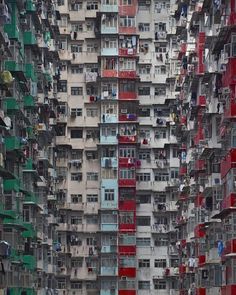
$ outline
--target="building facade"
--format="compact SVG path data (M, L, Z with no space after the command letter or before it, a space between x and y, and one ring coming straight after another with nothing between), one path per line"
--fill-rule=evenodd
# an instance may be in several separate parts
M60 15L56 8L54 1L34 1L2 0L0 4L0 79L1 115L0 131L1 135L0 162L0 208L0 257L1 261L0 284L2 294L55 294L57 286L56 278L57 252L61 248L57 241L56 226L57 222L56 218L55 175L55 143L54 128L57 106L57 96L52 87L60 78L58 59L59 57L55 45L59 29L57 25Z
M0 4L0 92L1 96L0 125L1 138L0 151L0 257L1 261L0 278L1 290L11 295L51 294L60 295L143 295L151 294L172 295L232 295L236 293L235 262L235 131L235 24L236 0L209 1L137 0L57 0L32 1L2 0Z

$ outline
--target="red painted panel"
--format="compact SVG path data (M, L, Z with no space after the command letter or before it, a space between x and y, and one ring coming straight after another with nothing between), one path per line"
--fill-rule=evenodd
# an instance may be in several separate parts
M229 17L228 24L229 25L235 25L236 23L236 12L231 12Z
M206 106L206 96L202 95L200 95L199 97L198 95L197 104L199 106Z
M135 231L136 227L136 226L135 222L134 224L119 224L119 231Z
M119 27L119 34L132 34L130 35L136 34L136 27Z
M205 160L196 160L195 163L195 169L199 171L205 170L206 169L206 165L204 164L206 164Z
M133 100L137 98L137 96L136 92L119 92L119 99L129 100Z
M127 158L121 157L123 158L119 158L119 167L135 167L136 165L136 158Z
M119 245L118 248L119 254L126 255L135 255L136 253L136 246L134 245L129 246Z
M206 288L196 288L196 295L206 295Z
M119 117L119 121L129 121L133 122L131 121L136 121L137 119L137 115L135 114L120 114Z
M194 232L195 239L196 238L201 238L205 236L205 233L204 224L199 224L195 227Z
M137 141L137 137L136 135L134 136L128 136L126 135L122 136L120 135L118 140L119 142L119 144L134 143L138 142Z
M223 198L222 202L221 203L221 210L226 209L232 207L236 207L236 195L235 193L231 193L231 194Z
M186 273L186 265L180 265L179 268L179 273L181 274Z
M136 277L136 268L134 267L129 267L125 268L121 267L119 269L119 276L122 277L120 276L132 277Z
M118 71L116 70L102 70L102 75L100 76L109 78L113 77L117 77L118 75Z
M136 187L136 179L119 179L118 184L120 185L118 186L125 187Z
M228 64L226 66L226 71L225 71L223 76L222 77L222 81L223 87L226 87L230 85L236 84L236 58L230 58Z
M134 211L136 208L136 201L134 200L120 200L119 203L119 210L130 211Z
M204 197L203 194L198 194L196 198L194 204L195 202L195 207L201 207L203 204Z
M221 289L221 295L235 295L236 293L236 285L225 285L227 286L222 286Z
M181 165L179 171L179 175L182 176L186 175L187 173L187 166L185 165Z
M203 266L205 264L206 260L206 256L205 255L201 255L199 256L198 257L198 264L199 266Z
M137 50L136 49L128 48L130 49L126 48L119 48L119 56L131 57L136 55L137 54Z
M231 149L227 154L221 161L221 178L224 178L228 172L231 168L236 168L236 149Z
M137 77L137 75L136 70L132 70L130 71L119 71L118 76L119 78L126 79L136 79Z
M119 295L136 295L136 290L120 290L118 291Z
M231 239L233 240L226 241L226 245L225 249L224 254L236 253L236 239Z

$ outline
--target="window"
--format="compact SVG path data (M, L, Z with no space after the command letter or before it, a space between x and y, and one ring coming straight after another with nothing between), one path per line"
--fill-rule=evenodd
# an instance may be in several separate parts
M166 195L163 191L163 193L157 193L155 197L154 198L154 202L157 203L166 203Z
M83 9L83 2L82 1L80 2L76 2L76 3L71 1L70 10L73 11L78 11Z
M97 282L95 281L86 281L86 289L88 290L93 289L93 290L98 288Z
M71 181L82 181L82 173L71 173Z
M74 281L72 282L71 280L71 289L82 289L82 282L80 281Z
M154 175L155 181L169 181L169 174L166 170L165 172L163 171L161 172L155 172Z
M137 198L140 204L150 204L151 202L151 195L140 195L138 196L137 197Z
M120 157L129 158L135 158L136 153L136 149L131 147L122 147L124 148L120 148L119 151L119 155Z
M166 23L160 22L159 23L155 23L155 31L158 32L166 32Z
M87 74L89 72L96 72L97 74L98 70L98 64L90 64L86 66L86 70Z
M155 259L154 262L154 267L157 268L166 268L167 266L166 259Z
M169 241L167 236L165 236L159 235L159 238L154 241L154 245L157 247L161 247L170 245L169 244Z
M151 68L151 66L149 65L140 65L139 68L139 74L147 75L150 74Z
M139 268L150 268L150 260L148 259L140 259L139 258L138 263Z
M72 66L71 67L71 73L74 74L82 74L83 72L83 67L85 67L81 64L82 65Z
M101 177L104 179L116 179L117 177L117 170L111 169L102 169L101 173Z
M138 27L140 32L145 32L150 31L150 24L148 23L139 23Z
M79 268L83 267L83 257L72 257L71 260L71 267L74 268Z
M98 195L96 194L87 194L86 199L88 203L94 203L98 202Z
M127 59L120 60L120 63L119 70L123 71L124 69L124 71L127 70L135 70L136 68L136 61L134 59L130 59L126 58Z
M171 168L170 175L172 180L173 179L177 179L179 176L179 169L177 168Z
M87 117L97 117L98 115L98 109L96 108L88 108L87 107L86 112Z
M157 86L156 85L154 92L155 95L157 96L162 95L166 95L166 86L161 84Z
M179 148L177 147L173 147L172 153L172 157L174 158L178 158L179 154Z
M140 160L148 160L146 161L150 160L150 150L141 150L139 151L139 155L138 155Z
M134 224L134 212L126 211L122 211L124 212L119 212L120 225L121 224Z
M72 149L71 152L71 160L76 160L81 159L82 161L83 151L82 150L76 149Z
M135 19L136 18L127 16L125 17L120 17L120 27L135 27Z
M58 6L62 6L66 4L65 3L64 0L58 0Z
M104 137L111 136L115 136L116 138L117 134L117 131L115 127L102 127L102 136L106 136Z
M71 202L75 204L81 203L82 201L82 195L80 194L71 194Z
M71 224L75 225L82 224L82 216L71 216Z
M67 92L67 81L65 80L60 80L58 83L58 91L61 92Z
M154 289L158 290L162 290L166 289L166 281L162 280L155 280L154 283Z
M93 129L89 129L91 130L87 130L86 133L86 139L89 140L89 139L96 140L99 138L99 130Z
M75 23L71 24L71 31L74 32L83 32L83 23L81 22L77 22L79 23Z
M133 170L122 168L121 168L119 172L121 173L119 173L120 175L120 179L135 179L135 171Z
M133 4L133 0L121 0L121 5L126 6L131 6Z
M137 216L137 226L150 226L150 216Z
M71 110L71 114L75 115L76 116L82 116L82 108L72 108Z
M93 43L91 44L87 44L87 51L88 53L92 53L97 52L98 48L98 44L97 43Z
M138 94L141 95L146 95L144 96L150 95L150 87L139 87L138 90Z
M67 27L68 23L68 21L67 16L61 16L60 25L62 27Z
M138 289L141 290L150 290L150 281L138 281Z
M114 189L105 189L105 198L104 196L105 201L114 201L115 193Z
M142 247L150 247L151 243L151 239L150 238L142 237L140 238L136 238L136 245Z
M164 65L160 65L162 66L155 66L155 74L159 75L163 75L166 74L166 66Z
M137 173L136 176L137 181L150 181L151 180L151 176L150 173Z
M66 39L62 39L58 42L60 42L59 45L59 49L62 50L67 50L67 40Z
M94 29L94 23L90 21L87 21L86 24L86 30L89 31L93 31Z
M83 87L71 87L71 95L83 95Z
M71 44L71 52L74 53L81 53L83 48L83 45L81 44Z
M87 4L87 8L86 6L87 10L97 10L98 8L98 2L96 1L88 1Z
M164 42L160 43L156 43L155 50L156 53L166 53L167 49L166 46L167 45L162 43Z
M89 246L96 246L97 244L96 238L95 240L93 237L90 237L86 239L86 245Z
M83 130L81 129L71 129L71 138L82 138L83 136Z
M87 172L87 181L98 181L98 172Z
M86 223L89 224L97 224L98 222L98 216L96 215L88 215L86 219Z
M58 287L57 285L58 289L66 289L66 283L65 278L59 278L57 281Z

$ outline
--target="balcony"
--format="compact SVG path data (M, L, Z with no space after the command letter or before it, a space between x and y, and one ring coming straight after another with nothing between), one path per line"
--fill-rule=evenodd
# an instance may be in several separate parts
M23 255L22 257L23 263L26 269L31 270L31 271L35 270L37 266L36 259L34 256L30 255Z
M187 174L187 165L185 164L181 164L180 168L179 169L179 176L183 176Z
M119 245L118 249L119 253L119 254L126 255L135 255L136 253L136 246L134 245Z
M14 219L10 218L4 218L3 221L3 225L6 227L12 227L17 229L24 230L25 228L23 221L21 218Z
M122 57L132 57L137 55L137 49L133 48L119 48L119 56Z
M101 56L117 56L118 54L118 49L116 48L102 48L101 51Z
M101 253L116 253L117 251L117 245L109 245L107 246L102 246L101 249Z
M130 70L132 71L124 70L123 71L119 71L118 76L119 78L124 79L136 79L137 77L137 75L136 70Z
M134 211L136 208L136 200L124 200L120 199L119 202L119 210L130 211Z
M34 66L33 64L25 64L25 74L27 78L33 80L31 81L36 82L37 80L37 76L35 71Z
M116 232L118 229L118 224L116 223L106 223L102 222L101 225L101 231L108 232Z
M4 25L4 29L5 33L7 33L9 38L11 39L15 39L19 40L20 36L20 31L17 25L18 24L11 22L13 23L7 24Z
M118 162L116 157L102 157L101 160L101 167L104 168L117 168L118 166Z
M199 295L206 295L206 288L196 288L196 293L194 294Z
M119 276L122 277L122 276L129 277L136 277L136 268L134 267L119 267Z
M100 138L100 144L105 144L103 145L109 144L113 144L111 145L117 144L118 141L117 136L107 136L101 135Z
M136 224L134 223L128 223L130 224L124 223L126 224L122 223L119 223L119 231L135 231L136 227Z
M34 108L35 106L35 101L33 96L29 95L26 96L25 95L23 99L24 103L24 108Z
M37 44L37 40L35 35L36 34L30 31L26 32L25 31L23 37L24 43L24 45L35 45Z
M206 235L204 224L198 224L194 229L194 234L195 238L201 238L205 237L205 233Z
M7 97L4 101L4 107L6 110L8 114L12 114L13 112L13 114L19 110L21 109L21 108L18 101L17 102L16 98L12 97Z
M110 34L108 35L113 34L118 34L118 30L117 26L115 27L110 27L105 25L101 25L101 34Z
M118 4L116 4L116 1L109 1L114 3L110 4L103 4L102 2L101 6L100 11L104 13L117 13L119 11L118 6Z
M136 29L135 25L134 27L126 27L120 26L119 29L119 34L120 34L135 35L136 33Z
M221 174L221 178L224 178L228 172L231 168L236 168L236 149L231 149L227 154L221 161L221 169L220 167Z
M4 204L0 204L0 216L3 217L12 218L16 218L17 214L16 210L6 210L5 211Z
M101 266L100 271L100 275L103 276L117 276L118 274L118 267L116 266L104 267L106 266Z
M103 69L101 75L102 78L114 78L118 77L118 71L114 69L115 70L109 70Z
M112 289L100 289L100 295L118 295L118 291L115 287L115 289L110 288Z
M236 115L236 103L232 100L231 100L226 104L224 112L224 117L225 119L229 118L227 119L234 118Z
M22 233L22 237L26 238L30 238L35 239L37 237L37 233L32 224L28 223L24 223L24 227L25 229Z
M221 295L232 295L236 294L236 284L232 285L228 284L229 285L223 286L221 288ZM205 295L204 293L203 295Z
M117 123L118 119L117 121L117 115L115 114L110 114L104 113L106 114L102 114L101 117L101 122L104 123Z
M136 144L137 142L137 137L136 135L132 136L123 135L119 135L119 140L118 138L119 144Z
M21 149L23 147L22 140L20 137L12 136L10 137L6 137L5 140L5 145L6 151L12 151Z
M119 8L119 15L122 16L136 16L137 9L137 5L136 0L134 0L132 4L133 5L120 5Z
M3 186L4 192L12 191L19 192L20 188L20 181L17 177L16 179L5 179L3 182Z
M35 12L36 10L36 6L34 0L26 0L26 11L29 12Z
M23 203L26 205L38 205L38 197L36 195L32 194L27 194L24 199Z
M206 256L205 255L202 255L198 256L198 266L201 267L205 265L206 261Z
M24 70L24 67L22 63L19 63L13 60L8 60L6 61L5 62L5 70L12 72L22 72L23 74Z
M123 121L121 122L125 121L130 122L137 121L137 115L135 114L130 113L128 114L120 114L119 117L119 121Z
M197 106L204 107L206 106L206 96L204 95L199 95L197 99Z
M121 91L119 93L119 99L122 100L133 100L137 99L137 93L134 91L130 92L132 91L125 91L127 92Z
M119 179L118 183L119 187L136 187L136 180L135 178L133 179Z
M234 193L232 193L228 196L224 197L224 198L221 203L220 209L223 210L227 209L234 208L236 207L236 194Z
M128 158L120 157L119 160L119 167L128 167L126 168L136 167L137 160L135 159L137 158Z

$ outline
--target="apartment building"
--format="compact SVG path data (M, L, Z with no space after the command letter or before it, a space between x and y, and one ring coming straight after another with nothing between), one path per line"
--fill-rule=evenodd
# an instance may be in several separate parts
M235 294L235 228L234 224L235 208L235 179L234 175L235 149L235 113L235 1L190 1L186 3L187 11L187 22L183 25L180 18L180 12L184 3L178 2L175 8L175 16L180 37L179 58L182 64L177 80L181 89L178 101L178 115L179 119L176 128L176 135L181 148L180 168L179 173L181 183L178 196L178 212L176 223L178 234L177 246L180 258L179 275L179 294L195 294L202 295L219 294L226 295Z
M55 229L57 222L55 187L55 149L54 124L56 124L58 96L53 91L53 86L60 78L59 65L57 61L59 57L55 45L59 29L57 25L60 15L56 8L55 1L9 0L0 0L0 7L0 114L0 217L0 291L4 294L16 295L55 294L57 286L55 277L57 264L57 253L60 249Z
M56 137L57 155L56 159L57 179L56 187L59 215L58 238L63 249L58 255L58 270L57 277L59 294L98 294L102 295L129 294L177 294L179 255L175 244L177 239L175 225L177 213L176 201L178 196L179 178L179 149L175 134L176 130L177 99L180 89L175 79L181 68L178 50L181 41L176 37L174 11L170 10L174 3L166 1L109 0L89 1L60 0L58 8L61 14L59 51L61 75L58 86L59 112L57 119ZM185 6L181 14L182 22L186 21L187 11Z

